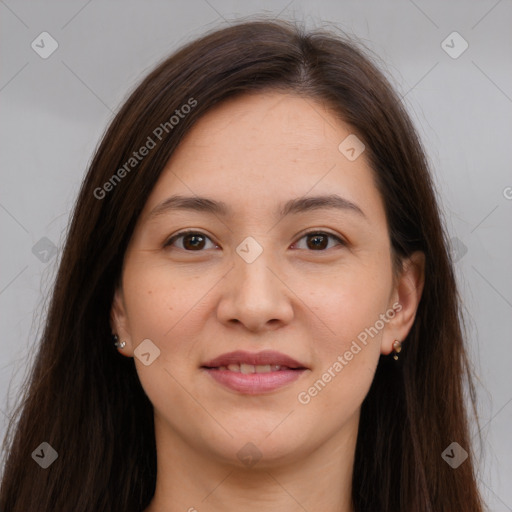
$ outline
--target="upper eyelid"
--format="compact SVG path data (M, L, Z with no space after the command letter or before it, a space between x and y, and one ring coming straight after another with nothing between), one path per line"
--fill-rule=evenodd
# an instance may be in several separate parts
M165 242L164 241L164 246L166 246L178 239L189 234L198 234L203 236L207 238L214 243L216 243L210 236L203 232L199 230L185 230L177 233L167 238Z
M307 235L314 234L325 234L337 239L346 244L346 240L341 235L334 233L330 232L329 230L323 229L311 229L307 231L299 234L298 237L298 241L302 238Z
M198 234L203 236L209 239L214 244L218 245L210 236L200 230L184 230L173 235L167 239L164 243L164 247L168 246L175 241L181 237L185 236L189 234ZM346 245L347 243L345 239L339 235L330 232L324 229L312 229L310 230L298 235L297 241L308 235L317 234L324 234L329 236L338 240L341 244ZM193 251L186 251L189 252L195 252ZM202 252L201 250L196 252Z

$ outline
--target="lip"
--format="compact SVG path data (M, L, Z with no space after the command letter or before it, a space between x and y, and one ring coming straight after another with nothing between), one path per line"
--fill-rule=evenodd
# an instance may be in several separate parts
M307 369L307 367L289 356L276 351L267 350L256 353L255 353L240 350L223 354L207 362L202 364L202 367L211 369L232 364L267 365L274 365L285 366L292 369Z
M254 395L268 393L293 382L299 378L308 368L301 363L287 355L274 351L269 350L253 353L239 350L221 355L203 364L201 368L215 380L222 385L234 391L244 394ZM230 364L267 365L277 365L285 368L264 373L253 373L247 374L226 369Z
M222 370L211 368L202 369L219 383L232 390L243 394L254 395L268 393L291 383L299 378L307 369L287 369L265 373L261 373L245 374L228 370Z

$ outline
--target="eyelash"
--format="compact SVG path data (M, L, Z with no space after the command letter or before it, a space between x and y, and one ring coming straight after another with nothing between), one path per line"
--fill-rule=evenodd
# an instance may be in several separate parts
M176 240L187 235L192 234L199 235L208 239L214 243L209 236L199 231L191 230L186 230L178 233L169 238L164 244L164 247L168 247L172 245ZM299 239L300 240L310 235L320 235L329 237L336 240L342 246L346 246L347 244L345 241L336 235L323 231L313 230L303 234ZM194 251L178 248L187 252L204 252L203 248L202 250ZM317 251L310 250L310 252L324 252L328 249L321 249Z

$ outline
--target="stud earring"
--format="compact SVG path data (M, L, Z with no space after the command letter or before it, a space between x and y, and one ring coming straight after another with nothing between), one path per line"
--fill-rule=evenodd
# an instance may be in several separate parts
M118 348L122 349L126 346L126 342L124 341L119 341L117 335L113 335L114 342L114 346Z
M395 340L393 344L393 349L395 353L393 354L393 358L396 360L398 360L398 354L401 352L402 348L402 344L399 340Z

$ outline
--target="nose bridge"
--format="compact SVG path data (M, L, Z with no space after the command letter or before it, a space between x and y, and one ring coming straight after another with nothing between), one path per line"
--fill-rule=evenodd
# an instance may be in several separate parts
M271 321L289 322L292 315L292 309L286 287L278 277L279 271L276 264L276 260L268 248L265 248L249 236L236 249L234 257L234 267L228 278L230 282L224 293L219 306L219 316L225 321L232 321L236 320L250 329L257 329Z
M272 266L275 262L269 242L268 237L259 236L257 241L253 236L248 236L236 247L235 263L236 274L245 280L256 281L262 279L269 278L266 274L270 272L267 267Z
M251 241L240 244L236 251L235 270L233 278L237 280L236 287L239 294L248 295L245 299L257 296L257 301L261 303L270 300L278 290L279 286L279 282L269 268L271 268L275 262L271 254L270 249L263 250L262 246L260 250Z

